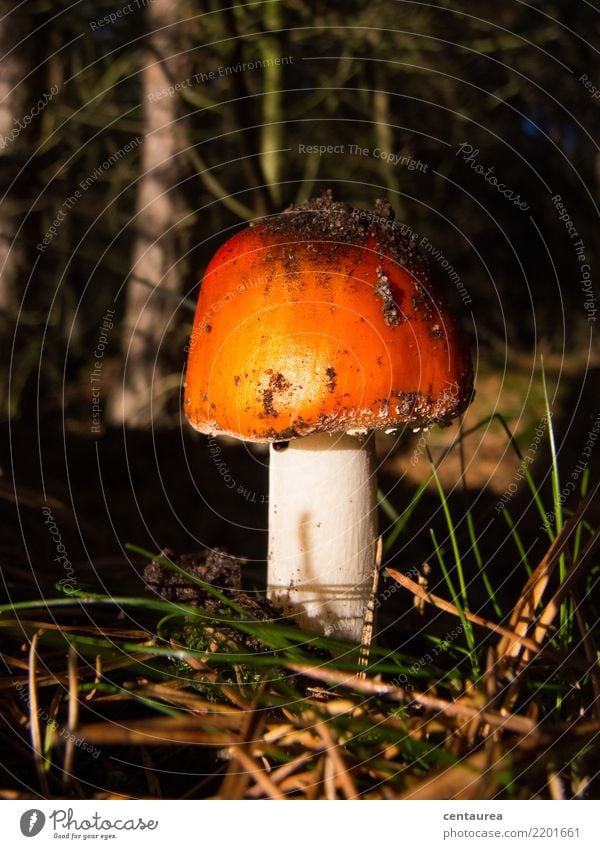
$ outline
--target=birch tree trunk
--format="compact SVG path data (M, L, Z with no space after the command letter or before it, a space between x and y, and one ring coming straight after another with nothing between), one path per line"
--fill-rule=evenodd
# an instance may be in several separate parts
M189 77L190 69L187 57L178 55L182 42L179 20L184 10L173 0L155 0L145 8L149 33L142 82L144 133L141 174L138 184L137 207L134 222L135 240L132 251L132 271L128 284L122 340L123 366L122 380L113 389L107 404L108 423L133 427L147 427L162 414L169 395L169 374L162 351L168 337L169 320L178 302L167 294L180 291L189 228L182 223L187 208L181 188L177 185L184 173L184 158L181 154L187 143L187 129L180 107L180 98L168 88Z

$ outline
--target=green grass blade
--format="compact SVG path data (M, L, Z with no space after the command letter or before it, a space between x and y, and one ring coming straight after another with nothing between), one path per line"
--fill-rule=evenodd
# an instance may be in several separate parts
M576 562L579 556L581 548L581 544L583 529L586 524L583 520L578 523L575 534L573 549L573 561ZM586 468L583 473L580 488L580 498L583 499L587 495L589 483L590 472L589 468Z
M389 550L403 532L414 511L426 490L428 485L431 480L431 475L420 484L404 511L400 515L381 493L380 495L380 502L384 510L389 517L394 522L394 526L388 535L384 542L384 551ZM384 504L381 498L385 499L386 504ZM390 512L387 511L391 508ZM393 511L392 515L389 514Z
M562 530L564 522L561 494L560 477L554 430L552 423L552 417L543 358L542 355L541 362L542 383L547 420L551 455L551 477L553 501L555 530L557 535ZM563 646L567 644L569 636L569 626L571 607L569 597L561 603L559 615L559 638ZM567 569L566 558L563 553L559 559L559 579L561 583L566 579Z
M432 472L439 494L451 542L457 573L462 601L464 608L468 610L469 606L461 557L454 525L445 494L433 462L432 463Z
M543 389L546 413L548 424L549 441L551 454L551 476L554 512L555 530L557 534L562 530L563 522L562 502L560 496L560 479L554 431L552 423L552 413L549 400L546 378L543 360L543 355L541 361ZM561 575L561 581L565 576Z
M453 602L458 611L461 622L465 635L474 676L475 678L479 678L479 667L475 652L475 639L471 623L466 617L460 600L445 564L442 552L433 529L429 529L437 559L445 581L448 586Z
M505 508L502 513L507 524L522 562L526 570L528 577L530 577L532 573L532 568L530 563L519 533L515 525L509 510Z
M475 531L472 515L469 509L466 514L466 519L470 542L476 562L478 570L481 575L483 583L489 598L492 603L494 611L499 618L502 618L502 610L488 576L479 547Z
M507 436L510 445L519 460L519 464L522 472L532 496L549 539L553 542L555 534L538 490L534 482L531 474L527 466L527 462L523 456L518 444L502 414L496 413L489 418L495 418L499 421ZM546 417L547 422L551 421Z

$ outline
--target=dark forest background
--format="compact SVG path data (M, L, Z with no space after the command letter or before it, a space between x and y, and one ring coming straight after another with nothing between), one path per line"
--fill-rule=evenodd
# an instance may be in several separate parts
M332 187L335 197L361 207L387 196L399 220L431 245L430 264L472 343L478 392L470 422L502 411L526 448L543 416L540 364L544 354L559 447L570 473L597 414L598 349L594 338L600 156L600 17L590 3L374 2L312 3L295 0L234 4L138 0L122 3L54 2L0 3L0 78L2 101L0 291L3 504L1 545L5 578L12 593L28 590L27 574L50 588L57 576L43 572L53 550L39 517L39 506L52 503L82 582L129 579L134 573L123 551L124 542L189 550L219 544L259 564L264 560L265 508L257 497L231 501L208 454L205 439L191 432L181 415L181 383L198 282L215 247L247 222ZM472 441L465 486L490 506L512 481L516 466L500 427L492 422ZM386 461L382 480L392 502L401 505L412 485L405 453L414 443L408 435L383 445ZM222 448L239 481L252 493L266 492L265 454L229 443ZM567 216L578 235L591 274L587 292ZM541 482L548 481L544 459L538 458ZM508 190L503 195L488 177L493 174ZM460 468L450 465L449 479L460 477Z

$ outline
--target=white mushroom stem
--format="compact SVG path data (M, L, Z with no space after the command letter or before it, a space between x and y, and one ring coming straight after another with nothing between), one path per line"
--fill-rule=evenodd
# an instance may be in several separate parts
M299 626L308 630L360 642L365 614L371 591L377 539L377 495L373 433L366 439L339 433L331 434L320 433L291 441L285 450L270 450L269 540L268 595L274 604L289 611Z

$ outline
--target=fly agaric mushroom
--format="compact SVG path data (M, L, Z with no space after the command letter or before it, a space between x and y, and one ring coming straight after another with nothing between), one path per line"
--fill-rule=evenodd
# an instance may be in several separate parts
M377 504L373 430L446 424L469 405L472 394L472 368L469 353L445 304L433 288L424 261L392 221L389 206L380 200L374 213L352 208L325 195L266 219L237 233L219 249L207 267L201 286L191 340L186 379L184 408L189 421L199 432L271 444L270 463L268 593L272 602L294 614L303 628L359 641L372 583L377 535Z

